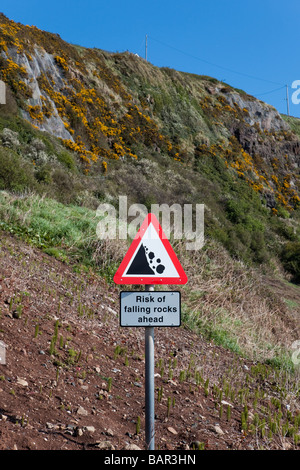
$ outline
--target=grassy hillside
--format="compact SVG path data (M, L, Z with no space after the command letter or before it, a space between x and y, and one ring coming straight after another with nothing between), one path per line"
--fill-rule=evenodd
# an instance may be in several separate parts
M183 244L174 239L174 246L189 276L189 284L183 288L184 322L207 338L252 358L271 361L291 369L290 344L299 337L299 304L293 310L284 299L278 299L264 282L275 276L285 277L285 281L297 280L299 245L299 138L294 123L281 117L276 110L244 93L209 77L188 74L169 69L160 69L129 53L115 54L68 44L58 36L16 23L0 15L0 78L7 84L7 105L0 105L0 224L2 229L17 235L77 269L94 269L112 283L112 277L125 252L126 241L105 242L97 240L95 228L97 224L96 209L101 202L110 202L118 208L118 195L127 195L129 203L144 204L149 211L152 203L205 204L205 245L201 252L188 253Z

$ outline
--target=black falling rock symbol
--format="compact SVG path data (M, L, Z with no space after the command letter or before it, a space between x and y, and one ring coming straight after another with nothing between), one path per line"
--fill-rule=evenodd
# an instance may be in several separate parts
M158 274L162 274L165 268L162 264L158 264L156 268L150 265L147 258L146 252L148 250L142 243L126 274L129 275L155 275L155 269ZM152 264L155 258L155 254L151 251L148 256L151 264ZM160 263L160 261L158 258L157 262Z

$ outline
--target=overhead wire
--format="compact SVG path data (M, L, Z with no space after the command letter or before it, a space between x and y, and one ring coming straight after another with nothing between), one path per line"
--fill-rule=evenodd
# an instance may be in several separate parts
M248 74L243 72L238 71L216 64L205 59L199 57L193 54L187 52L165 43L153 37L148 35L148 39L150 39L164 46L174 50L182 54L190 57L194 59L208 64L209 65L213 66L231 73L237 74L248 78L265 82L276 85L280 85L282 89L286 85L266 79ZM273 91L269 92L272 93Z
M263 93L258 93L260 94L255 93L255 96L263 96L274 93L278 91L284 89L282 88L286 88L286 85L284 85L280 87L273 90L268 91Z

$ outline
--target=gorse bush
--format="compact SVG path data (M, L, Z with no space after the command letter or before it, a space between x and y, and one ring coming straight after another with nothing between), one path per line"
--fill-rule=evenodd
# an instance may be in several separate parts
M80 167L80 162L72 151L65 150L57 140L32 128L31 138L27 124L19 122L18 127L12 125L13 120L7 123L12 126L15 140L21 145L10 144L12 148L0 147L0 189L16 192L32 191L36 194L54 199L65 204L76 204L94 209L108 196L113 203L117 203L118 194L127 195L129 204L138 202L145 205L149 212L153 203L162 204L205 203L209 209L205 213L205 230L207 235L221 242L231 255L248 263L267 263L276 253L276 246L280 246L278 235L283 242L292 239L293 231L282 219L273 216L271 212L264 207L260 197L245 181L237 177L234 172L227 170L223 158L202 155L197 158L194 169L178 163L162 153L158 159L155 151L149 156L125 164L120 161L115 160L105 173L84 175Z

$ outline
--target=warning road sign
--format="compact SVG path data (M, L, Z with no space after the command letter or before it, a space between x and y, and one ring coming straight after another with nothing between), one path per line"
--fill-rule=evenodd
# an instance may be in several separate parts
M155 215L150 213L145 219L134 239L119 268L114 277L115 284L186 284L187 277L177 257L163 231Z

